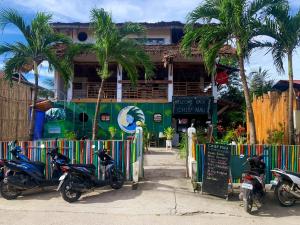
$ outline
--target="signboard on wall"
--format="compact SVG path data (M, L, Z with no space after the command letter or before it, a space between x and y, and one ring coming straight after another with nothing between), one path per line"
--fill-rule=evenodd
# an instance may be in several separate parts
M231 147L230 145L212 144L206 144L205 158L204 163L204 171L203 184L202 191L213 195L226 198L228 194L228 182L230 170L230 165Z
M143 111L139 108L135 106L127 106L120 111L118 115L118 124L121 129L127 133L129 133L133 134L135 132L136 126L136 122L138 121L142 121L140 122L145 123L145 117Z
M202 96L197 96L193 97L193 96L188 97L178 96L174 96L173 99L173 115L192 114L206 114L206 115L210 113L211 106L212 102L212 97Z

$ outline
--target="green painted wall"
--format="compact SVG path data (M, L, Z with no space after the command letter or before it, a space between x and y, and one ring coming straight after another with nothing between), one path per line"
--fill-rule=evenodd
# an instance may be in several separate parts
M172 103L101 103L100 110L100 114L105 113L110 114L110 121L106 122L102 122L99 117L99 130L101 139L109 139L110 137L108 130L108 127L113 126L117 128L117 133L116 138L121 138L121 133L122 131L119 126L117 120L119 112L126 106L136 106L142 110L145 116L145 122L148 130L156 136L158 136L158 133L163 131L165 127L171 126L172 114ZM92 123L94 115L95 109L95 103L71 103L56 102L53 107L65 109L66 117L64 120L58 120L46 121L44 128L44 138L53 138L58 137L62 138L65 137L65 132L70 131L74 131L79 138L85 135L91 138L92 127ZM162 114L162 121L158 123L153 121L153 115L157 113ZM89 116L87 122L81 122L79 118L80 113L85 113ZM60 130L60 133L49 133L49 129L56 130ZM131 134L126 134L125 137L129 135Z

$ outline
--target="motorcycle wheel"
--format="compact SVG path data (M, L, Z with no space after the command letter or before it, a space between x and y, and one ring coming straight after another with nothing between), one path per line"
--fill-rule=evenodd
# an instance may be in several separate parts
M6 199L8 200L12 200L17 198L21 193L21 192L9 185L9 184L2 181L1 180L0 188L1 196Z
M64 200L70 203L77 201L81 196L81 192L76 191L72 191L71 188L71 180L68 180L64 182L61 187L60 190L62 197Z
M252 212L253 202L253 197L251 192L250 192L246 194L246 198L245 196L243 200L244 204L244 208L245 212L246 212L250 214Z
M292 206L294 205L296 200L295 199L291 194L285 191L285 188L288 186L291 190L292 185L288 182L285 182L285 181L278 184L275 190L275 196L279 202L281 206L288 207Z
M110 186L114 189L119 189L123 186L124 182L124 176L122 172L123 171L117 170L119 169L114 169L111 175Z

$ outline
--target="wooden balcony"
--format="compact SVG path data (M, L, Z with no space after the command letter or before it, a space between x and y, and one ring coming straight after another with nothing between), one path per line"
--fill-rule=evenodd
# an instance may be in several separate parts
M73 86L73 98L76 99L80 99L87 98L94 99L98 97L98 92L100 87L100 83L91 82L81 83L75 83L74 81ZM116 99L117 93L116 88L117 86L115 82L105 82L104 84L102 98L105 99Z
M199 82L174 82L173 89L173 95L176 96L209 96L212 94L211 89L210 89L205 92L205 87L209 86L210 83L206 83L202 84Z
M149 100L166 100L167 102L168 94L168 81L138 81L136 86L132 86L131 82L126 81L122 81L123 85L122 86L122 98L125 99L133 99L140 100L138 99Z
M147 81L143 80L138 81L135 87L128 81L124 80L119 82L122 83L122 100L125 101L156 101L167 102L168 96L168 85L171 81L163 80ZM211 95L211 90L204 92L204 88L210 84L206 82L204 85L199 82L174 82L173 85L174 90L173 93L174 96L207 96ZM97 98L100 85L100 83L90 82L73 82L73 99L89 99L94 101ZM104 84L102 98L105 101L115 101L117 97L117 82L105 82Z

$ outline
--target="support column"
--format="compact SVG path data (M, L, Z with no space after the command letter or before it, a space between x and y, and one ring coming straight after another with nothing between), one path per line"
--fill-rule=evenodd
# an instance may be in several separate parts
M69 82L68 88L67 91L67 100L69 103L72 99L73 95L73 81L72 78Z
M168 64L168 80L172 82L168 83L168 102L172 102L173 92L173 63L169 63L171 64Z
M122 100L122 82L121 84L122 78L122 66L119 64L117 68L117 102L121 102Z
M218 95L217 90L217 86L215 82L215 77L213 74L212 79L212 93L213 97L212 112L212 118L213 132L213 136L216 137L217 135L217 123L218 119L217 112L218 108L217 110L217 99Z

